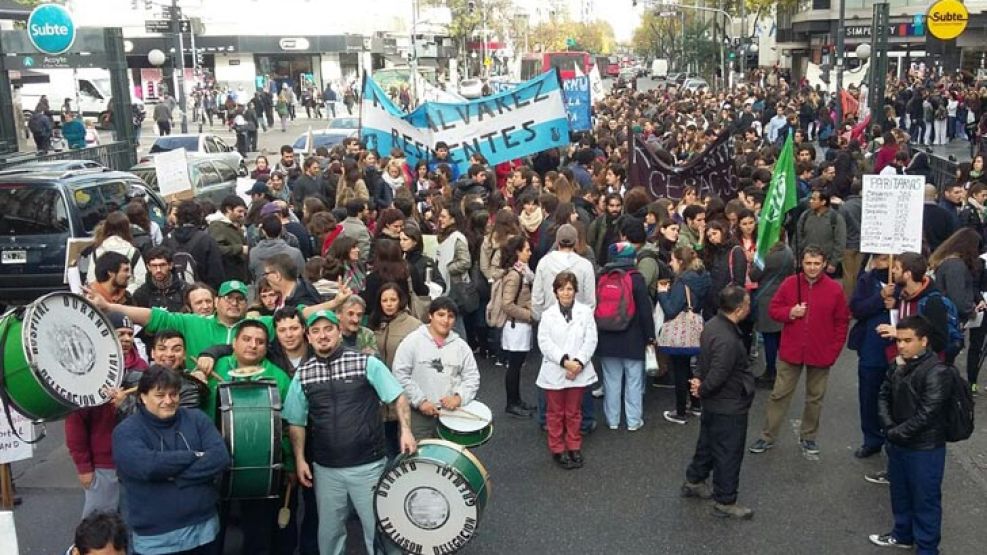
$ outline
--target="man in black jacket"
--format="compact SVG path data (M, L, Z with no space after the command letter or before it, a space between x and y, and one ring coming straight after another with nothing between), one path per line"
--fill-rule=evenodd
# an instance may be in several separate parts
M899 363L889 374L881 389L879 400L879 416L887 439L888 471L894 526L890 533L869 535L870 541L878 546L909 548L915 543L919 553L937 553L941 537L941 491L945 462L945 406L953 391L947 368L928 347L933 325L923 316L909 316L899 321L896 330L896 342L899 354Z
M750 520L753 516L753 509L736 504L741 464L743 459L749 411L754 395L754 378L749 366L749 359L738 324L750 313L750 298L744 288L730 285L719 293L718 314L706 323L701 338L701 350L697 360L697 377L690 380L692 395L702 399L703 407L700 433L695 453L686 473L686 481L682 487L682 496L714 499L713 515ZM713 491L710 492L706 479L713 473Z
M146 257L148 273L145 283L136 290L133 295L134 305L148 308L157 307L165 308L170 312L182 312L185 301L184 297L188 286L174 271L173 260L173 251L163 246L150 248Z

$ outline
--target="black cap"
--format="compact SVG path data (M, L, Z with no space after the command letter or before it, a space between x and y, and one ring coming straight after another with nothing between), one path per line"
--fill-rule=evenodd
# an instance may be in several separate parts
M274 198L270 190L264 182L260 181L256 181L248 192L248 194L253 195L263 194L269 199Z

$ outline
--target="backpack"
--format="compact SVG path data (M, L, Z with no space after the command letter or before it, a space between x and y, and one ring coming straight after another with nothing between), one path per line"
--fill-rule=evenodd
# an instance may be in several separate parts
M146 256L146 253L153 245L152 239L149 233L141 227L135 224L131 224L132 243L140 252L142 256Z
M199 281L199 275L197 271L197 264L195 259L190 253L193 249L193 245L200 237L200 235L196 235L182 246L175 241L175 251L172 258L173 270L180 279L190 285Z
M940 291L936 290L932 290L918 301L917 308L919 314L925 314L926 310L925 308L929 299L935 297L939 298L943 304L947 313L948 333L946 345L943 350L949 356L953 356L959 353L963 349L964 343L964 336L959 317L958 309L952 301Z
M487 324L492 327L499 328L503 327L507 321L507 316L503 310L503 289L505 275L494 282L491 289L490 299L487 305L485 315ZM522 291L524 285L522 277L522 281L516 293L514 301L516 303ZM512 271L517 271L512 269L508 273Z
M640 273L635 269L611 269L602 274L598 281L596 292L597 304L594 314L598 329L604 331L622 331L627 329L634 318L636 311L633 295L633 287L632 276Z
M946 422L945 436L947 442L956 442L968 439L974 431L974 401L970 385L960 374L959 370L954 365L948 365L946 370L950 379L952 390L950 396L945 400L943 409Z

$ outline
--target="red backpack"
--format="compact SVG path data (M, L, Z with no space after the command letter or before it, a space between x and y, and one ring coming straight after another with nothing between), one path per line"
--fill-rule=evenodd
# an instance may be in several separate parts
M605 331L622 331L627 329L634 318L636 311L633 295L633 288L632 275L640 273L634 269L612 269L601 275L597 283L596 296L597 305L594 314L598 329Z

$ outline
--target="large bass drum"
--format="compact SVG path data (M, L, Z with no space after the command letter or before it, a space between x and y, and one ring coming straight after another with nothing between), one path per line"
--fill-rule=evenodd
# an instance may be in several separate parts
M381 477L375 490L374 505L379 531L404 552L419 553L453 553L466 545L475 534L490 494L490 478L484 466L464 447L444 440L422 440L414 454L399 456L391 467Z
M102 405L109 401L106 389L120 387L124 375L123 354L112 325L108 318L84 297L68 292L56 292L41 297L30 304L10 311L0 319L0 346L3 363L2 373L4 396L17 411L34 420L45 421L57 420L80 408Z
M224 476L222 491L224 497L235 499L270 498L278 496L282 466L282 437L281 400L275 381L262 379L254 381L239 381L220 383L218 387L220 425L221 431L232 458L232 466Z

